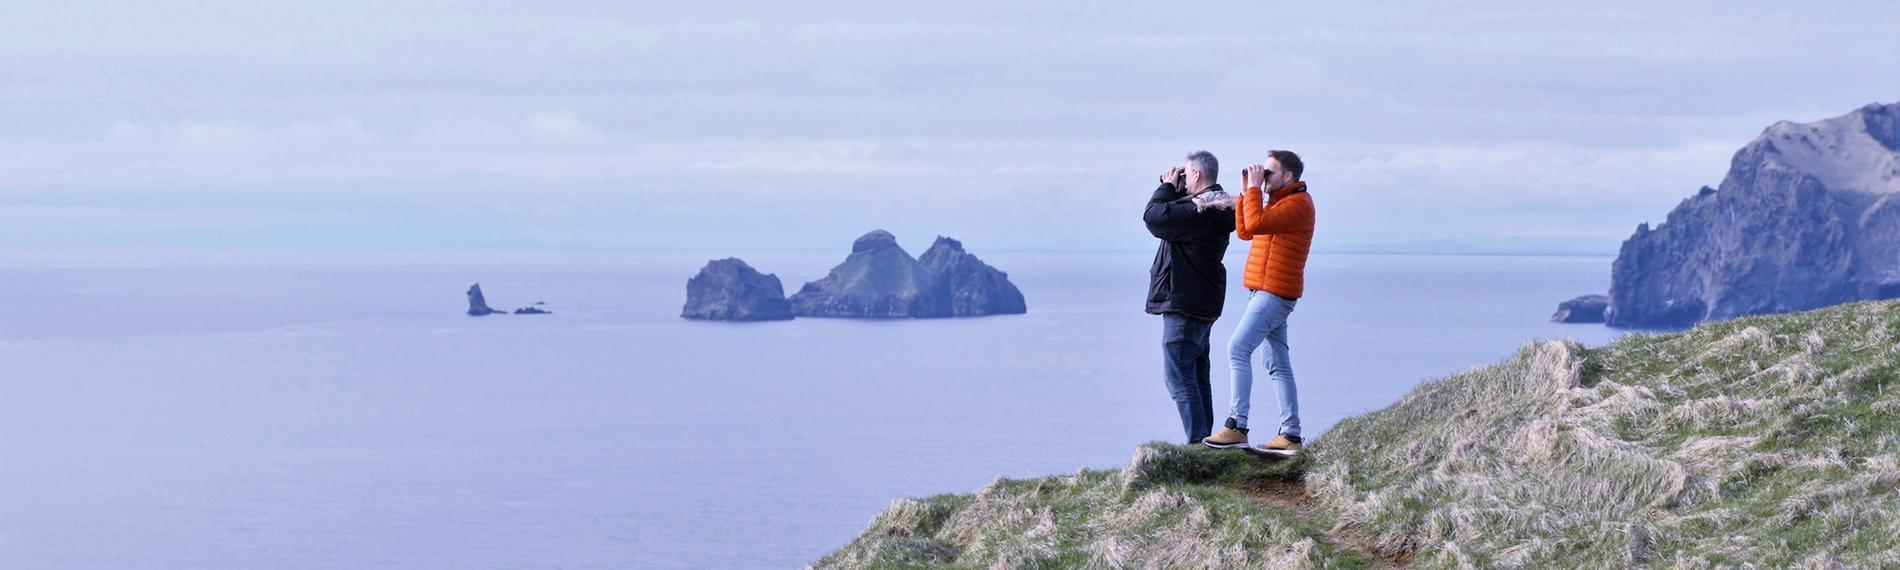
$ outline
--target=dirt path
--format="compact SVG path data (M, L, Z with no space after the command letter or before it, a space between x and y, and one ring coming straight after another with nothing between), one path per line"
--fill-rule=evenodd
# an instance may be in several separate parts
M1410 568L1414 552L1410 550L1392 551L1378 548L1371 539L1351 529L1334 529L1328 528L1321 541L1356 552L1372 562L1372 568L1385 569ZM1251 489L1241 489L1242 493L1263 505L1294 510L1307 520L1316 520L1319 515L1317 507L1309 500L1302 479L1286 479L1271 482L1263 487Z

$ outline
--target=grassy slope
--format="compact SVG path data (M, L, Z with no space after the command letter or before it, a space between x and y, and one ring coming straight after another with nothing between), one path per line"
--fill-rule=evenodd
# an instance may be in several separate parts
M898 501L847 547L818 562L818 567L1359 567L1396 557L1419 567L1900 567L1900 382L1900 302L1869 302L1789 315L1742 318L1669 335L1632 335L1597 350L1559 342L1533 343L1505 362L1422 385L1391 407L1343 421L1313 442L1309 456L1281 464L1263 465L1240 453L1151 444L1140 449L1128 469L993 484L976 494ZM1312 508L1279 506L1247 496L1288 479L1302 479Z
M1306 461L1299 458L1267 463L1241 451L1152 443L1140 448L1128 468L1117 470L1081 470L1072 475L1026 480L998 480L974 495L942 495L921 500L901 499L874 520L868 530L844 549L820 561L819 568L995 567L1016 568L1065 567L1225 567L1358 566L1354 557L1318 540L1324 531L1289 508L1265 506L1245 493L1261 493L1276 485L1295 485Z

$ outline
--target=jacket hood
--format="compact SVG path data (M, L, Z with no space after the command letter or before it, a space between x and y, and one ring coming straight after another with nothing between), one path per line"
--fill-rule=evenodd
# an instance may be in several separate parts
M1236 199L1217 184L1199 194L1191 197L1196 205L1198 211L1205 211L1209 209L1234 209Z

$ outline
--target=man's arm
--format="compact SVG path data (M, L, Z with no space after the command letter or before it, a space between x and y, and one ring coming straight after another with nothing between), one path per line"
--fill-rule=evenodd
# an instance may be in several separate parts
M1160 239L1173 241L1190 238L1204 229L1205 221L1200 218L1200 211L1191 200L1182 200L1186 195L1178 191L1172 183L1163 183L1156 190L1148 202L1144 211L1143 220L1151 234Z
M1235 209L1235 233L1239 239L1251 241L1255 236L1246 223L1250 216L1258 215L1253 211L1258 209L1259 203L1255 202L1251 208L1246 198L1246 190L1260 188L1264 182L1264 165L1256 163L1243 168L1241 177L1243 192L1240 200L1236 200Z
M1312 230L1314 214L1310 199L1298 200L1283 207L1275 208L1267 208L1263 201L1262 191L1255 187L1249 187L1243 195L1236 212L1244 212L1245 216L1237 220L1237 233L1260 235ZM1293 199L1291 195L1282 200Z
M1243 193L1243 199L1236 201L1234 212L1234 225L1236 236L1242 240L1251 240L1255 237L1252 232L1248 230L1244 223L1245 219L1249 216L1249 209Z

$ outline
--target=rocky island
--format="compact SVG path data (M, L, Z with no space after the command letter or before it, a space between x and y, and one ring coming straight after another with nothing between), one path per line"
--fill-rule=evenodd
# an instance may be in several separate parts
M1608 296L1592 294L1577 297L1559 304L1557 311L1551 317L1551 322L1564 323L1602 323L1606 320L1604 316L1608 303Z
M793 318L791 306L785 298L781 281L773 274L762 274L737 257L709 261L687 284L687 300L681 314L682 318L704 320L752 321L788 320Z
M934 276L939 288L947 289L948 316L971 316L1026 313L1026 303L1020 290L1007 279L1007 274L983 262L975 256L966 252L959 241L948 237L939 236L933 244L919 259L919 263Z
M795 315L803 317L864 318L931 318L1025 313L1027 308L1020 291L1007 280L1007 275L965 251L959 241L941 236L926 253L922 262L911 257L888 231L874 230L854 240L851 254L824 278L807 284L789 299Z
M471 316L484 316L494 314L511 314L507 311L491 309L486 303L485 298L478 282L471 286L467 292L469 307L467 314ZM522 315L527 314L551 314L551 311L537 307L547 305L543 302L537 302L530 306L516 309L512 314Z
M1718 188L1705 187L1673 209L1659 226L1639 225L1613 263L1607 322L1618 327L1679 327L1744 315L1805 310L1858 300L1900 297L1900 104L1872 104L1840 117L1809 123L1779 122L1734 154L1729 171Z
M808 283L789 299L795 314L802 317L884 318L938 317L947 315L945 299L940 298L933 275L898 245L894 236L883 230L874 230L854 240L850 255L824 278Z

